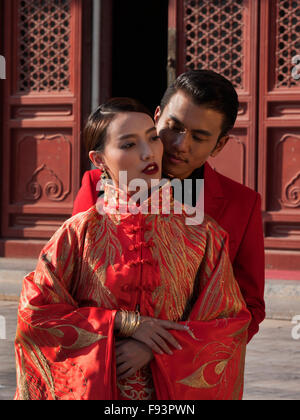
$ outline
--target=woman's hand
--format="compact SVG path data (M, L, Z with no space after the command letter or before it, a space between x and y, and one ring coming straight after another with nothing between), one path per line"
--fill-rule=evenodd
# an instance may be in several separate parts
M142 343L133 339L129 338L116 341L116 357L117 373L118 379L124 379L133 375L138 370L149 363L153 359L153 355L152 351L149 347Z
M167 353L171 355L174 353L171 350L168 345L169 344L177 349L181 350L182 348L180 345L170 332L166 331L170 329L176 330L185 331L189 328L176 322L175 322L148 317L143 317L142 315L140 325L132 336L136 340L145 344L151 349L156 352L160 354Z

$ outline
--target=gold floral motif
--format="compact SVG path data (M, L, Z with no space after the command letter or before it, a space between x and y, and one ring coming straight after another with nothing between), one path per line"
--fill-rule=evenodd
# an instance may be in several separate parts
M73 328L76 332L78 336L76 340L73 344L69 346L61 345L61 347L70 350L77 350L86 347L88 347L93 344L108 337L98 333L93 333L86 330L80 328L74 325L64 324L66 325L60 325L54 328L48 328L48 332L60 338L64 338L64 332L59 328Z
M155 392L152 377L150 366L146 366L136 372L135 375L130 378L127 378L118 382L117 385L120 392L121 397L131 400L149 400L153 399L154 393Z
M197 364L197 359L201 359L202 353L205 352L205 358L207 361L209 355L211 359L202 364L190 375L176 382L193 388L202 389L210 389L216 387L216 399L218 395L218 386L222 384L223 387L226 387L226 382L228 378L232 378L234 371L238 370L237 377L233 394L234 398L238 398L241 387L243 383L243 376L245 361L245 342L246 338L245 335L229 346L221 342L212 342L203 347L195 356L193 360L193 364ZM212 378L212 372L214 372L215 376L214 382L208 381L205 372L209 370L208 376ZM232 361L236 359L238 352L240 352L240 360L232 365Z

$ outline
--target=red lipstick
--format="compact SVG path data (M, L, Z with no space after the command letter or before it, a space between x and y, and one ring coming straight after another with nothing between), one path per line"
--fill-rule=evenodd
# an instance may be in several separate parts
M148 165L142 172L146 174L147 175L152 175L157 173L159 169L158 165L156 163L152 163Z

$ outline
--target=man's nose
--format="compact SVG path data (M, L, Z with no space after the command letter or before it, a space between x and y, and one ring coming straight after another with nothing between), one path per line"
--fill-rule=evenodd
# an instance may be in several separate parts
M186 132L178 133L178 134L173 144L174 147L180 152L188 152L190 144L190 138L189 133L185 131Z

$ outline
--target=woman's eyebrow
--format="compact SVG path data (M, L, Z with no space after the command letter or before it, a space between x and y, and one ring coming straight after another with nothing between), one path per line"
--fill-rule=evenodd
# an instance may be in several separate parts
M155 130L156 132L156 127L154 126L152 127L145 131L147 132L144 133L148 134L152 131Z
M129 133L131 134L125 134L118 137L119 142L120 141L125 140L131 138L138 138L138 135L133 133ZM155 130L156 132L156 130L155 126L152 127L146 130L145 134L149 134L151 132Z
M137 138L137 135L135 134L125 134L118 137L119 142L120 141L125 140L131 138Z

